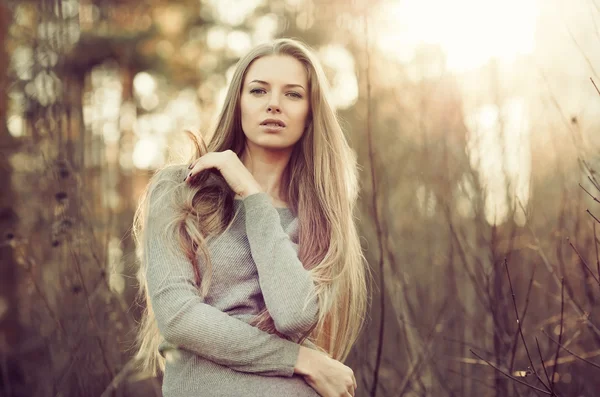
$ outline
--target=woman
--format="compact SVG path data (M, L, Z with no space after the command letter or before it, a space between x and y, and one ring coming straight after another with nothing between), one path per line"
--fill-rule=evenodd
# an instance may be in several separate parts
M357 194L356 162L327 98L325 76L316 58L305 45L290 39L281 39L257 47L239 61L208 148L194 138L196 152L190 164L169 166L155 173L140 201L133 228L141 252L140 285L148 306L139 332L139 356L146 368L164 370L163 396L354 396L357 382L351 369L342 364L359 333L366 308L365 268L353 215Z

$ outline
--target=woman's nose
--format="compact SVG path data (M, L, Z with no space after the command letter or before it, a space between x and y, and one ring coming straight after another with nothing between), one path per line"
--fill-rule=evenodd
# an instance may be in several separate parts
M281 113L281 109L279 105L279 99L278 94L277 94L273 92L270 96L269 98L267 111L270 113L272 112L277 113Z
M281 113L281 107L280 109L279 105L274 104L270 104L267 109L268 112Z

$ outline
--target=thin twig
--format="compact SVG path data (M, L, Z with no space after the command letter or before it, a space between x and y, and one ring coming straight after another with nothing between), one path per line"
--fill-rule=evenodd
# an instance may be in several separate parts
M538 338L536 337L535 336L536 344L537 348L541 362L544 372L545 375L549 385L551 383L546 367L544 362L543 357L539 344Z
M596 368L600 369L600 364L598 364L588 360L581 356L575 353L566 347L562 344L556 341L549 335L544 331L541 332L559 347L562 348L568 352L568 353L577 358Z
M598 247L598 240L596 234L596 227L594 222L593 226L594 240L595 251L596 255L596 262L597 266L598 278L600 278L600 259Z
M55 323L59 332L64 336L68 334L67 333L58 315L54 311L51 306L48 300L46 295L39 284L34 274L33 269L34 263L32 259L25 257L24 260L28 264L25 267L26 271L29 276L36 291L40 297L47 311L52 319Z
M377 234L379 257L379 261L380 301L380 317L378 341L375 365L373 375L373 383L370 392L371 397L376 397L383 345L385 316L385 292L384 269L384 258L382 228L379 219L377 201L377 185L374 159L371 124L370 99L371 92L370 69L369 25L368 14L365 19L365 37L366 59L367 108L367 126L368 153L371 172L372 194L372 207Z
M475 296L479 300L483 307L489 307L490 305L489 301L483 300L486 294L483 288L477 279L475 273L470 270L468 265L467 258L464 247L463 247L458 235L458 231L454 227L452 221L448 215L448 224L450 229L451 235L456 243L460 257L461 260L457 262L461 263L465 272L469 278L472 284L474 289L478 292Z
M600 191L600 186L596 180L592 176L588 175L588 179L596 189ZM589 168L588 166L588 170L589 172ZM587 167L587 164L586 165Z
M508 265L508 262L505 258L504 263L510 288L513 305L518 326L518 331L521 337L530 365L532 372L540 383L549 391L551 392L550 387L543 382L536 370L524 337L522 330L522 325L519 317L514 290L513 288Z
M592 199L596 202L600 203L600 200L598 199L582 186L580 182L579 185Z
M71 375L72 369L77 363L78 357L82 347L83 343L87 336L88 335L83 335L85 336L80 337L76 344L75 343L71 349L71 354L69 358L70 363L68 367L57 377L55 377L58 392L55 395L55 397L61 396L61 392L63 384L66 379L70 379L68 375Z
M564 316L564 277L561 280L561 309L560 326L559 339L558 346L562 341L563 332ZM554 390L554 383L557 366L556 363L553 367L553 369L550 386L552 391ZM554 362L557 363L559 354L559 348L557 347L555 355Z
M113 395L122 381L128 377L130 373L136 369L136 363L135 359L131 359L130 361L126 363L119 373L115 376L105 390L101 395L101 397L109 397Z
M533 269L529 280L528 287L526 295L525 304L523 311L521 315L521 321L524 322L527 314L533 282L537 267L537 262L534 262ZM514 362L516 355L516 349L518 341L518 333L515 333L512 344L511 352L510 371L513 371Z
M600 220L595 216L591 213L589 209L586 209L586 212L596 220L596 222L600 223Z
M545 390L536 387L513 376L507 373L496 366L487 360L480 356L470 349L469 349L471 353L477 357L481 360L485 362L490 366L500 373L514 381L524 385L536 391L543 393L547 395L552 395L551 393Z
M431 351L431 347L435 340L435 330L438 325L442 323L442 316L447 312L447 308L449 301L447 300L442 306L435 317L435 320L427 336L428 340L416 359L411 364L411 368L407 372L399 387L395 390L399 390L398 395L402 396L411 382L425 360L425 358L429 358L433 355Z
M85 300L89 318L92 324L96 330L96 337L101 353L104 366L106 370L107 370L111 377L114 377L114 372L110 366L107 359L105 350L102 341L100 337L100 329L95 319L93 311L91 307L90 298L89 292L86 286L80 264L79 258L75 252L71 249L70 251L75 262L76 266L76 270L85 296Z
M593 74L597 77L598 77L598 75L594 67L594 64L590 59L577 40L568 25L565 20L563 20L563 24L574 44L577 48L579 50L580 54L585 60ZM593 79L592 82L593 84Z
M445 371L449 373L455 374L474 383L478 383L487 388L491 391L495 391L496 389L495 385L490 385L475 376L470 376L458 371L451 368L449 368Z
M462 345L463 347L467 347L476 349L480 351L482 351L489 355L490 355L494 354L492 352L486 349L464 341L452 338L447 338L449 337L442 336L441 338L443 341L456 343Z
M599 95L600 93L600 91L598 87L595 83L592 77L590 77L590 79L595 88L598 93Z
M579 252L572 243L568 237L567 239L569 242L569 244L579 257L582 263L594 279L599 286L600 286L600 279L597 278L585 260Z
M527 221L526 226L531 234L535 242L536 246L535 250L539 255L548 271L552 276L558 286L559 286L565 282L560 278L552 265L546 256L543 250L540 248L541 244L534 231L531 227ZM598 338L600 338L600 329L585 316L585 312L582 308L574 299L569 293L568 296L568 300L572 307L578 315L582 318L585 323L594 334ZM522 203L517 199L518 203L525 213L526 213Z

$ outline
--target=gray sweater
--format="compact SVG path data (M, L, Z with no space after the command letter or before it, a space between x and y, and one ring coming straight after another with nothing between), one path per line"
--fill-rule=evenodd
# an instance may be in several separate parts
M151 210L146 224L148 244L146 276L150 298L160 332L164 339L158 350L167 358L162 388L164 397L176 397L292 396L315 397L320 396L294 370L300 346L296 343L265 332L247 323L266 305L279 332L295 338L310 328L316 320L318 309L316 297L310 298L305 309L304 304L314 291L314 284L310 275L303 267L297 256L297 246L292 240L297 234L298 221L288 208L274 208L267 193L258 193L234 202L235 217L229 228L219 236L209 240L208 245L213 267L213 276L207 296L202 298L194 282L194 274L191 264L180 251L167 249L160 235L173 210L162 206L160 211ZM204 274L204 263L199 260L201 274ZM149 200L156 205L156 194ZM174 178L179 178L179 172L174 172ZM184 183L179 180L172 183Z

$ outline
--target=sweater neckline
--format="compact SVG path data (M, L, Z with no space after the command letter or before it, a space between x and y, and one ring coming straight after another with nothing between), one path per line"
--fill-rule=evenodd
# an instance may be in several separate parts
M275 209L281 212L291 212L290 208L288 207L278 207L274 206ZM239 203L237 204L242 204L243 200L244 199L234 198L234 201L237 202Z

